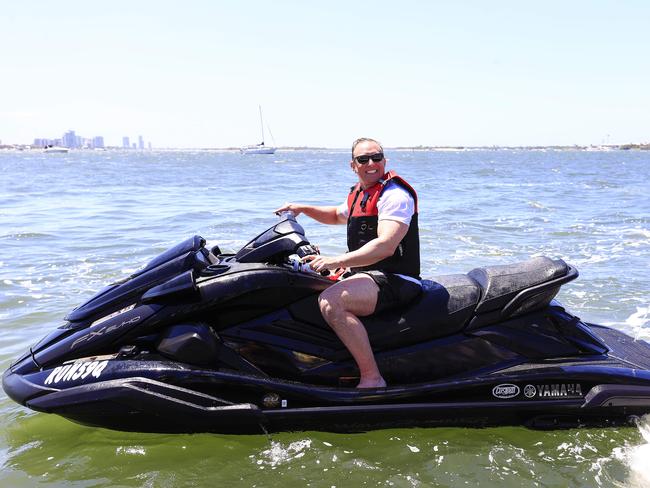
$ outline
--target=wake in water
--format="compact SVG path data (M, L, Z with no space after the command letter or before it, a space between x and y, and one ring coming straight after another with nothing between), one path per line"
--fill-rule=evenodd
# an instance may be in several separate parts
M265 465L273 469L279 465L288 463L293 460L298 459L303 457L307 451L311 448L312 440L307 439L290 442L288 446L283 446L282 443L272 440L270 448L263 451L260 458L255 459L255 456L248 456L263 470Z
M632 313L624 322L603 322L604 325L622 330L630 334L636 340L641 340L650 341L650 305L646 306L636 306L636 312Z
M630 470L630 473L627 486L634 487L646 487L650 486L650 426L647 415L638 425L639 430L645 442L638 446L630 447L624 450L624 458Z
M592 465L590 471L594 473L594 479L599 486L615 486L627 488L644 488L650 486L650 417L645 416L638 421L637 427L644 442L638 445L627 444L613 448L609 456L597 459ZM616 465L625 467L627 472L626 480L622 482L615 479Z
M631 328L634 333L635 340L636 339L650 340L650 328L646 326L650 321L650 305L645 307L637 307L637 311L626 320L625 324Z

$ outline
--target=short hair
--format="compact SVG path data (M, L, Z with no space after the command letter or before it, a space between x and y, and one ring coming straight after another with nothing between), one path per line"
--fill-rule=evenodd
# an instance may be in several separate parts
M382 153L383 151L383 147L380 142L374 139L370 138L362 137L363 138L359 138L353 142L352 147L352 156L354 159L354 151L358 144L362 143L363 142L372 142L376 144L380 147Z

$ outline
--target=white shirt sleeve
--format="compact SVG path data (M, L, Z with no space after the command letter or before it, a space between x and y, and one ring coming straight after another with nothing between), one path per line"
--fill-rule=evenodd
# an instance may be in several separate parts
M383 192L377 204L378 210L378 220L391 220L400 222L409 225L415 210L415 203L413 198L409 192L397 184L390 181Z
M347 201L346 201L337 207L337 214L342 217L346 219L348 218L348 214Z

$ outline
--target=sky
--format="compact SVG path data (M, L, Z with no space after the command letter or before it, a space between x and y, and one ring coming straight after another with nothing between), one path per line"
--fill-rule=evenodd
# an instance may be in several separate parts
M70 128L83 137L104 136L107 145L120 145L123 135L135 140L141 135L155 147L232 147L261 141L258 105L262 105L269 143L281 146L348 147L356 137L374 137L388 146L454 146L612 144L650 141L650 2L645 0L501 1L292 1L150 0L72 1L3 1L0 19L0 142L30 144L34 138L57 138Z

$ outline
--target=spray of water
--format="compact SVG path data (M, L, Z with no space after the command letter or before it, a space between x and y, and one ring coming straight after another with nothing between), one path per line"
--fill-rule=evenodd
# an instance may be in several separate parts
M637 446L632 446L626 449L625 456L625 460L630 470L627 486L638 488L650 486L650 419L646 416L638 423L638 427L644 442Z

